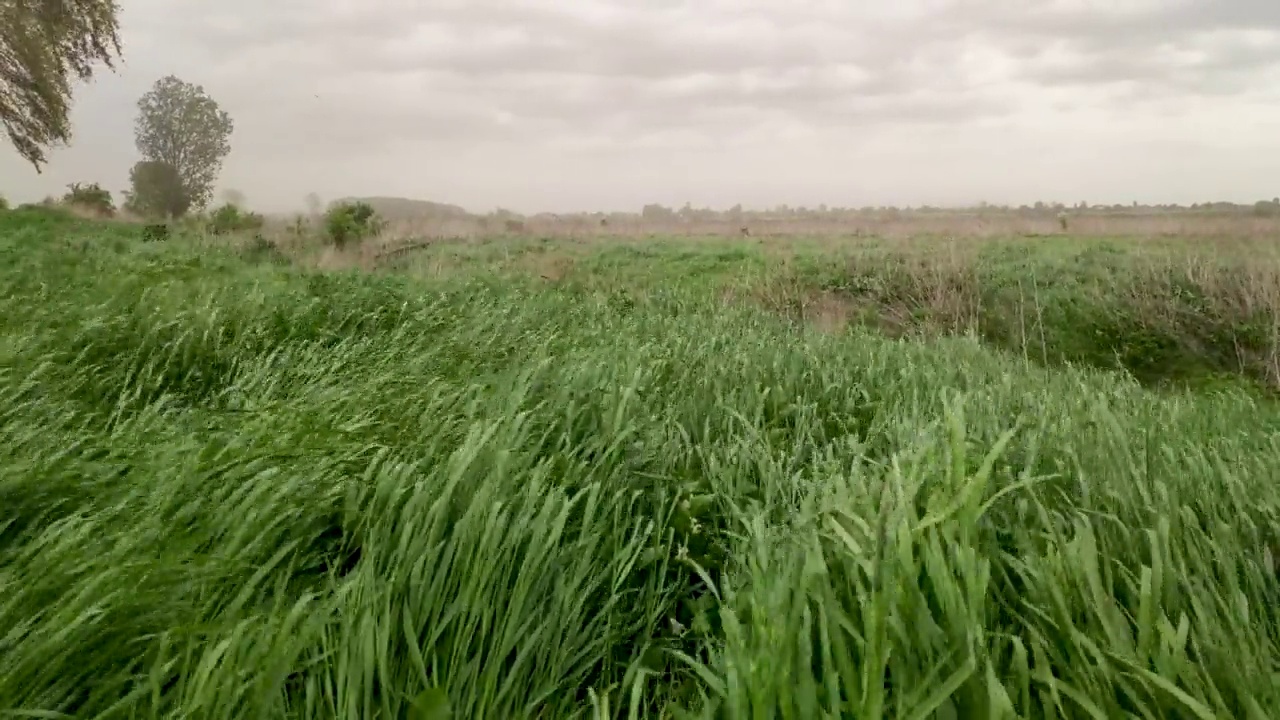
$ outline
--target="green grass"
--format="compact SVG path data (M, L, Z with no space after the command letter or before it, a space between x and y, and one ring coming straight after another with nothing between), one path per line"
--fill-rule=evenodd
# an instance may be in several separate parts
M103 227L10 214L0 223L0 709L29 717L352 718L519 718L523 717L862 718L1268 718L1280 715L1280 491L1280 414L1242 389L1163 396L1118 373L1041 367L968 338L895 340L856 329L837 335L814 332L752 305L726 305L709 284L647 281L632 291L507 277L312 273L175 241L141 245L128 227Z
M1226 238L1209 245L1176 238L1010 238L951 240L933 237L904 242L865 238L793 238L652 238L637 240L504 239L440 243L401 257L395 269L422 278L486 277L507 281L531 278L572 286L588 294L644 294L657 289L715 289L740 298L752 298L771 312L798 322L836 306L850 322L898 336L975 335L989 346L1053 368L1068 364L1126 372L1148 387L1178 389L1232 386L1275 397L1280 389L1280 259L1269 243Z

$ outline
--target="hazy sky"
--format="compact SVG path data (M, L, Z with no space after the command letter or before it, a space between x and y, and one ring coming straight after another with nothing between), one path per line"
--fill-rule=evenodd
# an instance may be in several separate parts
M46 172L39 176L6 146L0 150L0 194L32 200L80 180L122 190L136 155L131 131L138 96L165 73L202 85L234 117L236 128L219 187L241 190L259 210L302 208L304 195L396 195L455 203L480 212L502 206L517 210L636 209L647 202L717 206L1005 203L1252 200L1280 195L1280 2L1273 0L323 0L122 0L126 66L77 92L74 145L56 151Z

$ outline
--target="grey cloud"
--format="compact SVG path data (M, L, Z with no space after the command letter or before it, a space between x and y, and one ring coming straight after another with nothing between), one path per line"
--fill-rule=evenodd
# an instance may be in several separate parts
M356 13L308 13L296 3L254 13L254 22L221 20L246 14L234 5L209 16L193 14L182 21L193 40L221 50L228 57L271 57L287 63L322 57L335 72L354 68L373 71L442 70L474 76L553 72L653 78L702 73L732 73L750 69L825 66L839 61L863 64L895 63L936 38L921 35L925 24L893 38L883 35L884 20L850 18L847 23L805 11L807 5L719 15L686 9L664 11L652 4L598 15L574 14L583 7L567 4L478 2L409 6L402 3L368 5Z
M1171 81L1204 79L1229 75L1248 75L1280 64L1280 42L1263 47L1227 46L1206 51L1190 46L1172 45L1142 53L1136 53L1130 48L1110 48L1091 53L1079 52L1068 61L1047 61L1037 58L1028 62L1022 75L1047 84L1080 84L1134 81Z
M1270 0L1150 0L1139 4L1116 2L1109 8L1098 4L1092 7L1040 5L1003 0L976 0L954 4L947 14L968 24L969 32L1005 49L1019 61L1016 79L1039 86L1066 86L1133 84L1136 94L1152 96L1232 95L1256 89L1266 72L1280 65L1280 4Z
M428 167L445 157L532 157L586 148L640 159L665 149L767 148L785 158L779 145L839 141L847 149L891 137L903 147L914 147L912 137L965 137L997 127L1067 124L1059 107L1108 129L1117 115L1202 113L1208 95L1218 104L1244 107L1280 74L1280 3L1270 0L935 0L872 3L843 0L353 0L188 0L132 0L124 4L126 72L83 106L123 127L131 119L136 98L155 78L171 72L205 86L238 121L233 150L235 168L282 166L323 155L332 166L371 167L369 156L399 162L420 151Z
M778 118L838 126L876 122L953 122L1002 111L1008 104L969 89L951 59L961 43L946 22L903 24L902 20L835 10L830 3L802 3L786 7L765 3L649 4L643 7L619 2L587 4L497 2L493 0L415 5L405 2L346 6L347 10L323 13L294 0L252 12L233 3L205 13L184 13L174 19L192 42L226 58L208 73L227 84L262 67L275 68L273 84L238 88L239 104L276 137L286 134L291 110L315 122L313 142L341 138L344 146L365 151L394 145L414 136L444 140L515 141L536 133L631 132L638 138L680 130L714 138L732 121L734 128ZM397 78L396 90L378 89L376 79ZM300 138L285 138L285 147L303 142Z
M1225 30L1280 29L1280 6L1270 0L1113 0L1112 4L1094 3L1026 2L1022 0L956 0L942 12L955 25L999 35L1030 35L1042 38L1071 38L1106 44L1125 41L1146 42L1152 39L1171 39L1189 34Z
M445 17L414 13L398 17L375 6L359 18L312 17L289 29L265 30L260 35L208 30L218 24L193 24L193 32L209 35L205 42L212 46L229 45L228 55L276 56L292 62L310 56L322 58L334 72L353 69L386 72L413 70L441 70L478 77L507 74L566 73L655 78L703 72L736 72L744 69L820 65L858 56L849 50L860 46L857 36L823 27L779 27L761 19L727 26L683 25L647 16L621 17L611 22L592 22L563 13L513 10L499 13L483 6Z

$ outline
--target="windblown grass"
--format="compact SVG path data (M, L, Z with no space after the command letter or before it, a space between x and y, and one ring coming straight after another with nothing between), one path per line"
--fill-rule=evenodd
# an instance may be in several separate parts
M701 717L1271 718L1280 715L1280 491L1280 416L1240 391L1160 397L1115 374L1038 368L963 339L904 342L856 332L835 337L792 327L771 314L684 289L627 295L534 283L306 273L181 244L86 243L82 230L62 227L56 236L0 238L0 645L0 709L44 717L340 718Z

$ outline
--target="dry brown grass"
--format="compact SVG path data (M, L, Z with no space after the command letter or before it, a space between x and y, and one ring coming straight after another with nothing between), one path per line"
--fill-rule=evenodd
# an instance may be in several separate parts
M792 237L870 237L900 240L915 238L990 238L1040 236L1162 238L1179 237L1202 239L1241 238L1251 239L1280 237L1280 218L1239 213L1151 212L1095 212L1067 213L1067 228L1063 230L1056 213L1029 214L1013 212L917 212L887 210L836 217L769 217L766 213L740 220L653 220L630 216L612 218L604 225L594 216L537 216L518 221L478 215L467 219L402 219L390 224L384 233L391 238L455 238L542 237L562 239L592 239L666 237L741 237L744 226L749 228L752 239Z
M566 279L574 270L576 263L575 258L563 253L537 253L535 254L523 254L516 258L514 265L519 269L530 273L545 280L557 283Z
M827 332L841 332L854 323L868 324L891 336L973 334L1030 359L1050 363L1066 360L1108 367L1116 364L1153 380L1197 373L1242 375L1280 392L1280 256L1264 241L1237 239L1222 248L1207 243L1138 244L1099 259L1047 246L1018 261L1018 255L981 254L994 241L910 242L853 256L844 268L815 278L784 260L768 280L726 295L728 301L750 300L791 321Z

